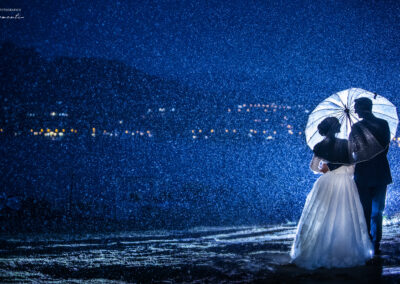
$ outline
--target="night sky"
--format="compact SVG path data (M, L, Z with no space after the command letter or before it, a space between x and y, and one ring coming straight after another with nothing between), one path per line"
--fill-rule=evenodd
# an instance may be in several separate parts
M217 1L3 1L1 5L8 8L21 8L21 15L25 18L18 20L1 20L1 40L10 40L21 46L33 46L45 56L101 57L120 60L145 72L171 78L215 92L231 90L237 93L237 100L247 95L252 98L297 98L303 96L315 97L317 101L335 92L351 87L358 87L377 92L393 100L399 87L400 65L400 2L395 1Z

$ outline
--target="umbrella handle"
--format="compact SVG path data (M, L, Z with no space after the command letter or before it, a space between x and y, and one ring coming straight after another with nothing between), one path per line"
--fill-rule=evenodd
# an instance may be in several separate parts
M350 109L346 106L344 111L346 114L346 115L348 118L350 122L350 127L352 124L352 123L350 115Z

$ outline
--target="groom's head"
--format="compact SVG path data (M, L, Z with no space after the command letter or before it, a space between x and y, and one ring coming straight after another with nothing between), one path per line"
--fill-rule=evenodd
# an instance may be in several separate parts
M355 110L355 114L356 112L360 118L364 118L366 116L370 114L372 114L372 102L369 98L363 97L355 100L355 104L354 106Z

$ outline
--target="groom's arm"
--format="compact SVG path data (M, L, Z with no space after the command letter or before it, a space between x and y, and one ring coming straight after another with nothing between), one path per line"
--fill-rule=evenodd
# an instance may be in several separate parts
M340 167L341 166L343 165L341 164L337 164L327 163L327 166L330 171L332 171Z

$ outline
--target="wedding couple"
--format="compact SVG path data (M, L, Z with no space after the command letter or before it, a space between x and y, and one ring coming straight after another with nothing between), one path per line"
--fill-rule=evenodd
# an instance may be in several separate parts
M360 98L355 101L355 112L362 120L352 126L350 136L361 127L366 127L378 141L385 150L376 155L370 160L350 165L349 145L348 140L336 138L335 134L339 132L341 126L338 119L334 117L325 118L318 126L318 132L325 138L313 148L314 156L310 166L314 172L325 173L318 178L308 196L298 225L295 239L290 254L292 262L301 267L309 269L339 267L347 267L363 265L375 255L380 254L380 243L382 235L382 215L385 205L386 191L387 185L392 182L387 155L390 138L390 131L387 121L374 116L372 112L372 101L367 98Z

